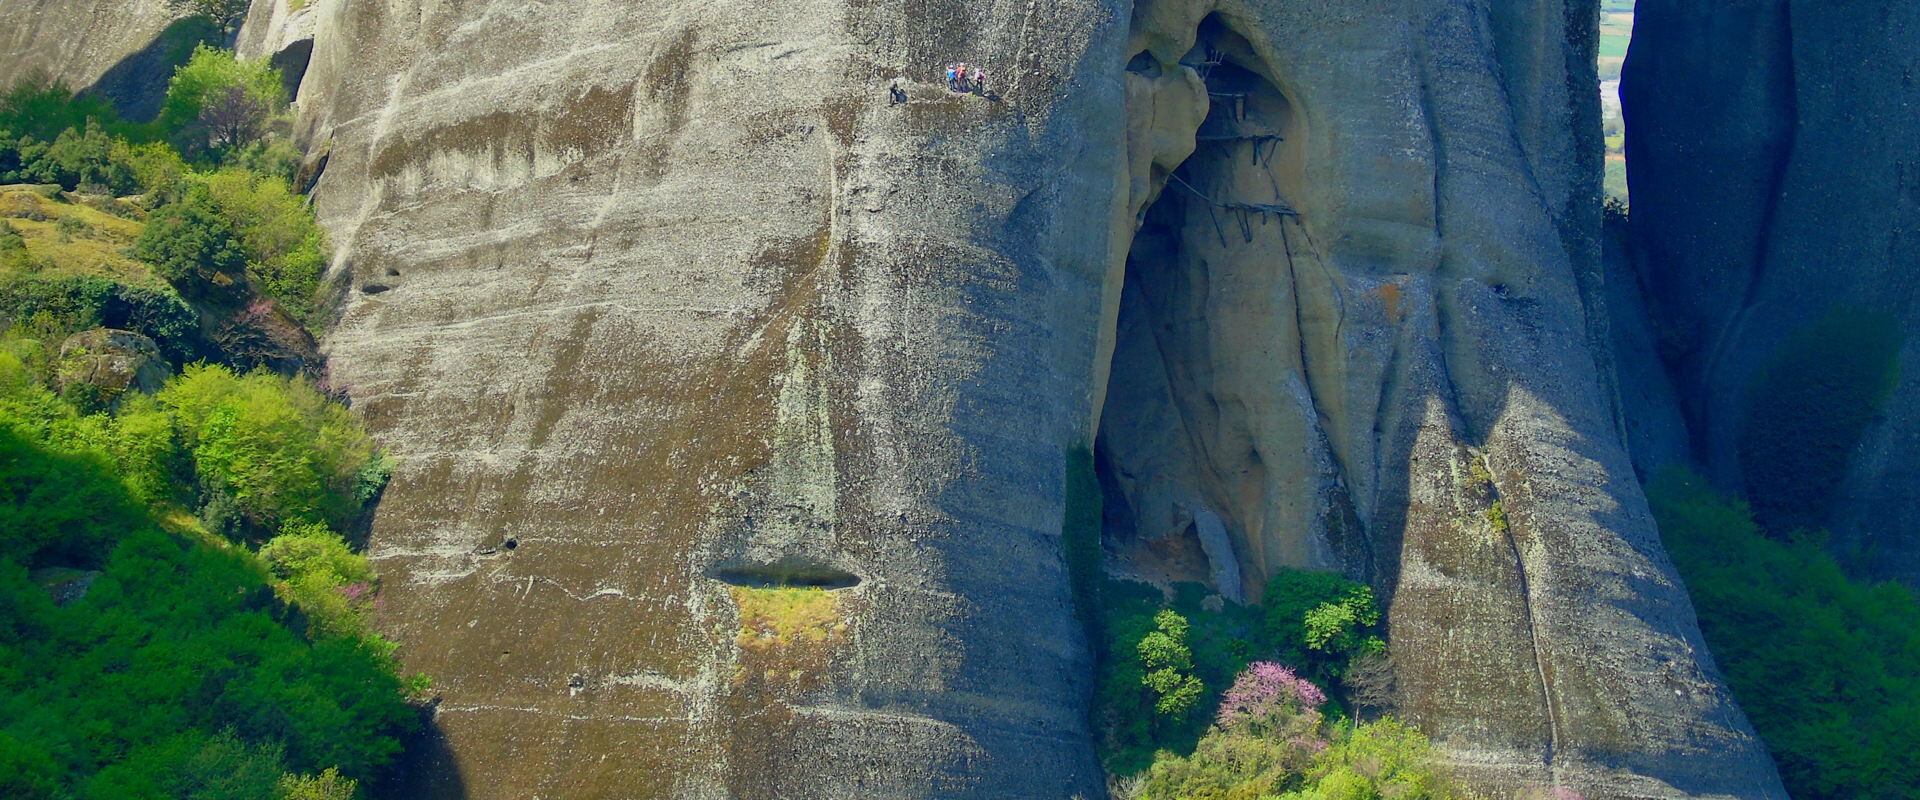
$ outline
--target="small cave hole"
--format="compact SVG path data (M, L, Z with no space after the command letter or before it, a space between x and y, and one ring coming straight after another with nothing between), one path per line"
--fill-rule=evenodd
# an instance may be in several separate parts
M401 274L399 270L395 268L390 267L385 270L386 277L397 277Z
M364 294L375 295L391 290L391 286L381 283L368 283L362 285L361 290Z
M1142 51L1131 58L1125 67L1128 72L1140 74L1150 79L1157 78L1162 74L1162 69L1158 61L1150 51Z
M512 551L517 549L518 543L517 538L511 537L503 542L502 546L505 550Z
M710 577L733 586L757 589L798 588L817 588L825 590L839 590L855 587L862 582L860 577L844 570L825 565L784 562L779 564L730 566L715 570Z

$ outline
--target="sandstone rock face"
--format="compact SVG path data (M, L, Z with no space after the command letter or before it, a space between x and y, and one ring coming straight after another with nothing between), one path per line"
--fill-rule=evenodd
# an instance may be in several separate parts
M1757 0L1735 3L1647 0L1639 6L1635 41L1624 79L1635 225L1646 254L1643 274L1698 448L1722 483L1747 490L1762 518L1779 526L1828 526L1843 547L1872 554L1858 566L1920 585L1920 476L1910 455L1920 442L1919 343L1905 335L1920 319L1920 51L1920 6L1892 0L1843 4Z
M173 67L185 61L195 43L211 35L211 27L197 20L180 20L164 0L0 0L0 81L0 87L9 87L26 75L41 71L77 90L89 88L113 100L123 116L140 120L150 119L157 112Z
M1613 403L1599 259L1591 0L1526 4L1447 0L879 3L797 0L738 5L660 0L567 8L481 0L463 4L319 2L311 8L312 56L300 86L302 138L331 155L314 195L350 296L328 345L332 372L401 463L375 520L371 550L386 578L384 625L440 690L435 742L410 772L416 793L442 797L1095 797L1103 790L1086 718L1091 657L1072 616L1059 546L1065 452L1093 440L1117 501L1110 551L1191 534L1208 564L1196 576L1250 596L1279 565L1343 568L1387 593L1405 711L1490 791L1568 785L1591 797L1782 797L1770 765L1716 676L1633 477ZM950 95L936 73L955 58L987 66L988 96Z

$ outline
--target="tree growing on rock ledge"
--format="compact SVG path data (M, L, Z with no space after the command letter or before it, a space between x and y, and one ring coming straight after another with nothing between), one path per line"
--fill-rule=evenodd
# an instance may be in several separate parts
M217 26L222 34L232 34L250 7L250 0L168 0L168 8L178 13L206 18Z

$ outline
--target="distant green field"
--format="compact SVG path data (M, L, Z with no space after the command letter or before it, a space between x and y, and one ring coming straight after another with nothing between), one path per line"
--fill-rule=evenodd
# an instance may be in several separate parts
M1601 7L1602 13L1621 12L1632 12L1634 9L1634 0L1603 0Z

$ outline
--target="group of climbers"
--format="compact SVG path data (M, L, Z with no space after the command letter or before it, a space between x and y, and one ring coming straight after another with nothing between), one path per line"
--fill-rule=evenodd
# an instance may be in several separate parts
M987 75L984 69L960 61L947 64L945 71L945 79L950 92L962 94L975 94L997 102L998 99L987 94ZM889 105L902 105L909 102L909 97L897 79L889 88Z
M986 92L986 74L983 69L976 66L970 68L964 61L947 64L945 75L950 91L957 93L972 93L984 96Z

